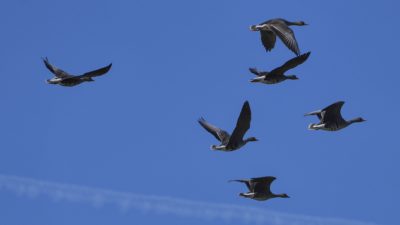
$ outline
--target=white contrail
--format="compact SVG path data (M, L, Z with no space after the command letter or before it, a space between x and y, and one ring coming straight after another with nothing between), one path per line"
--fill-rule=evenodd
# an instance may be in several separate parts
M61 201L81 203L87 203L99 208L104 205L115 205L121 208L125 212L132 210L136 210L160 213L186 217L190 217L208 220L220 220L228 222L234 222L251 223L273 225L379 225L377 224L343 219L308 216L276 212L259 208L233 205L201 202L169 197L152 196L121 192L89 187L57 183L44 181L28 178L5 175L0 175L0 191L9 191L15 193L20 196L37 197L41 196L48 197L55 201Z

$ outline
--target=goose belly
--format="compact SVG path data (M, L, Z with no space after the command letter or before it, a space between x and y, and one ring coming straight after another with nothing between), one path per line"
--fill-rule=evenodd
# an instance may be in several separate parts
M66 81L62 81L61 80L60 85L70 87L77 85L83 82L82 80L70 80Z
M245 143L243 142L238 142L240 143L236 143L228 145L227 145L225 149L227 149L224 151L232 151L240 149L241 147L245 145Z
M282 76L275 76L269 77L267 76L262 82L262 83L269 84L274 84L279 83L285 80L286 79Z
M252 199L259 201L263 201L267 200L271 198L271 196L263 194L256 193L253 197Z
M327 124L321 129L328 131L337 131L342 129L348 126L347 124L343 124L331 123L332 124Z

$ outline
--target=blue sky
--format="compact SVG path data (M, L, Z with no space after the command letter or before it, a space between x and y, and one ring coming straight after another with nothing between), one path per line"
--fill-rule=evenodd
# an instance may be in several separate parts
M214 1L58 1L5 1L0 9L2 74L1 111L0 174L147 195L168 196L196 201L254 207L292 214L351 219L379 224L395 225L400 222L397 213L400 199L398 127L400 122L392 119L400 109L398 102L399 91L397 84L400 80L396 67L400 33L397 28L399 2L393 1L302 1L254 1L250 2ZM203 221L195 218L134 211L124 214L114 207L93 207L89 205L64 201L55 202L45 198L25 198L3 190L0 195L1 224L156 224L221 224L221 221ZM249 31L248 26L276 17L306 21L310 26L294 28L301 52L312 51L309 61L291 71L301 79L272 86L249 83L248 67L270 70L294 56L279 40L272 52L266 53L259 40L259 34ZM249 136L256 136L261 141L249 144L239 151L228 153L211 151L209 147L217 141L199 126L196 120L201 117L231 132L244 100L249 100L253 114ZM304 113L324 107L338 100L346 101L341 114L346 118L361 116L369 121L333 133L307 130L307 125L317 118L303 117ZM93 82L70 88L44 84L51 76L40 59L46 55L53 64L72 73L84 72L114 63L109 73ZM287 192L292 198L258 202L238 197L238 193L246 190L243 185L225 182L230 179L262 176L278 176L272 187L273 192Z

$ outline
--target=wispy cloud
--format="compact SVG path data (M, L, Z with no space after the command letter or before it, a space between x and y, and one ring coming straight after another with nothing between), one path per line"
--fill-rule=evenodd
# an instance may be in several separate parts
M273 225L379 225L374 223L361 222L352 220L333 218L327 218L281 213L254 207L255 208L226 204L222 204L194 201L176 198L144 195L88 187L50 182L28 178L4 175L0 175L0 191L9 191L21 196L25 196L33 198L40 197L47 197L55 201L62 201L76 203L84 203L89 204L95 207L101 207L105 205L113 205L119 207L122 211L127 212L132 210L150 212L154 212L179 216L196 218L206 220L216 220L239 223L251 223Z

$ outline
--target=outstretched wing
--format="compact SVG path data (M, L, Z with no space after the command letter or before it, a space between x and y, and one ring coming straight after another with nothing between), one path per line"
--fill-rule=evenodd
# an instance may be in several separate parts
M82 75L76 76L76 78L93 77L100 76L108 72L110 69L112 65L112 63L107 66L96 70L95 70L85 73Z
M323 123L327 121L332 122L340 122L343 120L344 120L341 115L341 109L345 102L343 101L338 101L323 109L322 112L324 112L322 116L322 121Z
M303 116L315 115L318 116L319 120L322 120L322 111L320 110L316 110L318 111L309 112L311 113L307 113Z
M56 77L63 78L73 77L73 76L66 72L58 68L51 64L50 63L47 57L43 58L43 61L48 70L52 72Z
M258 76L262 76L261 72L260 72L255 68L249 68L249 71L254 74Z
M210 133L218 140L222 143L226 142L228 141L230 137L229 133L207 122L204 118L200 118L198 121L201 126Z
M250 184L250 181L248 180L231 180L228 182L238 182L245 183L247 187L250 192L253 192L253 190Z
M300 55L300 52L293 30L286 25L285 23L280 21L278 24L278 22L269 24L271 28L279 37L287 47L297 55Z
M274 48L276 40L276 36L275 33L269 30L260 30L260 35L262 43L266 50L266 51L270 51Z
M250 180L250 184L252 187L255 193L271 193L270 187L272 182L276 179L275 177L271 176L268 176L264 177L253 178Z
M281 66L275 69L270 72L272 74L277 74L282 75L287 71L305 62L308 58L311 52L307 52L307 53L301 55L293 58L291 59Z
M229 140L228 146L237 146L239 142L241 142L242 141L245 134L250 127L251 115L251 111L250 106L248 101L246 101L243 105L241 112L237 121L236 127L235 128Z

